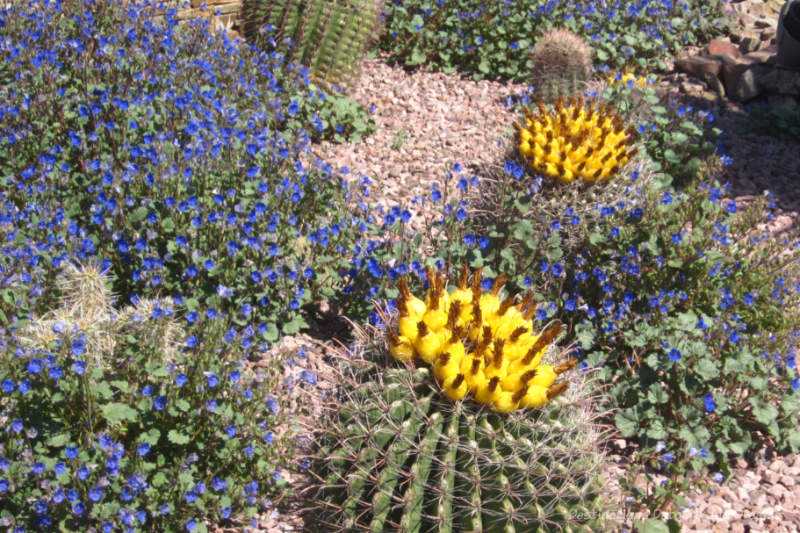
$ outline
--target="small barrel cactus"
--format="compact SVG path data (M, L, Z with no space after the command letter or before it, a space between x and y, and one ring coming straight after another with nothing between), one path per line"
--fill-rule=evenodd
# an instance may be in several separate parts
M566 183L579 179L589 182L611 179L637 152L637 148L629 148L635 138L635 130L630 126L626 131L622 121L613 108L602 103L595 106L591 103L585 106L582 98L570 98L566 108L562 99L557 100L551 113L541 102L537 102L539 114L535 114L525 108L525 126L514 123L520 152L529 165L541 174Z
M590 49L583 38L565 29L556 29L542 35L536 42L531 54L531 61L533 65L531 83L535 88L536 97L550 104L560 97L568 97L582 92L591 78L592 72L592 66Z
M317 451L309 458L310 482L302 493L309 507L308 525L327 531L478 532L603 531L602 517L606 508L598 471L601 462L600 437L584 382L535 409L500 410L492 402L478 403L465 397L454 400L447 390L450 377L442 366L412 366L415 359L431 358L431 353L409 352L398 342L391 348L394 358L406 361L403 366L387 365L386 348L373 337L365 352L338 359L342 366L337 395L331 399L328 418L314 426ZM404 298L415 313L426 307L423 320L443 321L426 310L444 311L431 305L443 295L438 281L433 281L426 301ZM460 296L472 292L460 286L448 295L451 308ZM543 357L550 360L556 350L549 350ZM482 336L465 343L480 344Z

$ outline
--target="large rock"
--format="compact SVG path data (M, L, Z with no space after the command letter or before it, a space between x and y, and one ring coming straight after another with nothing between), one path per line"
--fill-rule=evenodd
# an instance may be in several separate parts
M682 58L676 59L674 63L676 70L692 75L698 79L703 80L709 74L719 76L722 66L722 61L719 56L712 55L706 56L694 56L686 58Z

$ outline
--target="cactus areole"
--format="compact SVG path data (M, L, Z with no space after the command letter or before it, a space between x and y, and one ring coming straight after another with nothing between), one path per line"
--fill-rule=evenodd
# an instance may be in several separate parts
M481 287L481 269L475 271L470 284L468 269L463 267L456 288L453 292L445 291L445 277L428 269L429 290L423 300L412 295L404 278L398 280L400 295L397 304L399 314L396 327L388 332L389 351L396 360L405 362L415 359L431 365L436 379L444 395L452 400L460 400L468 396L500 413L507 413L520 408L540 407L565 390L568 385L564 382L555 383L560 374L575 365L574 358L557 366L541 364L542 358L561 329L558 324L537 335L532 330L532 317L536 309L536 303L529 292L516 305L513 296L501 298L500 291L507 280L505 275L498 276L490 290L484 292Z

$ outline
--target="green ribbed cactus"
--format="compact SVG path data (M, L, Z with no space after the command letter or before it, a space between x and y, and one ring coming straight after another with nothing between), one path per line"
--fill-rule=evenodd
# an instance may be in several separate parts
M289 60L302 64L309 69L309 80L330 90L333 86L348 87L354 78L370 38L375 35L379 16L382 10L382 0L246 0L243 6L244 34L248 41L263 49L270 51L277 50L286 55Z
M571 390L540 409L515 411L506 415L492 412L470 399L453 402L441 394L429 368L390 368L360 360L355 364L349 361L340 383L340 395L329 411L331 415L316 426L316 444L320 447L310 460L312 480L304 492L310 511L308 519L322 531L481 532L604 531L602 520L604 505L597 471L602 457L598 446L600 437L585 400L577 397L585 388Z
M531 60L533 64L531 83L535 88L536 99L552 104L557 98L565 98L580 94L585 90L587 82L591 79L592 67L590 49L583 38L565 29L557 29L546 33L537 40L531 55Z

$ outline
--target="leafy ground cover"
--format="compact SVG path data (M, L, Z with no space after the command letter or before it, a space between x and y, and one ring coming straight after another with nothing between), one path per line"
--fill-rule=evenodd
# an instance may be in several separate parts
M396 280L405 275L416 291L427 283L426 268L482 267L485 290L504 272L511 291L534 290L538 327L556 319L565 325L564 343L580 342L582 370L594 369L610 386L606 392L618 432L642 445L638 461L670 476L669 484L635 499L655 510L682 492L691 472L726 474L731 460L769 442L784 451L800 449L795 419L800 400L796 361L800 283L796 235L770 234L771 199L740 206L724 197L712 115L664 102L652 87L620 79L594 99L612 106L634 133L641 154L605 186L551 184L517 155L473 177L457 164L424 201L435 215L425 233L409 233L412 214L404 205L372 210L369 179L334 173L328 164L306 169L298 158L320 135L354 141L370 132L369 120L352 103L308 85L304 68L252 47L235 45L199 20L180 26L170 10L160 22L150 17L152 6L70 1L29 3L0 11L4 71L0 72L0 235L0 315L3 323L0 412L0 513L7 526L25 529L205 531L207 523L249 517L286 492L280 469L297 467L292 434L275 431L291 415L283 407L277 366L258 374L246 362L280 338L305 328L323 299L355 321L380 323L371 300L397 298ZM598 66L654 68L682 43L700 42L724 28L719 4L654 2L604 8L588 2L578 15L567 16L565 4L497 3L471 9L444 2L395 2L388 9L382 46L405 65L422 64L477 77L524 79L527 49L541 31L561 25L589 38Z

